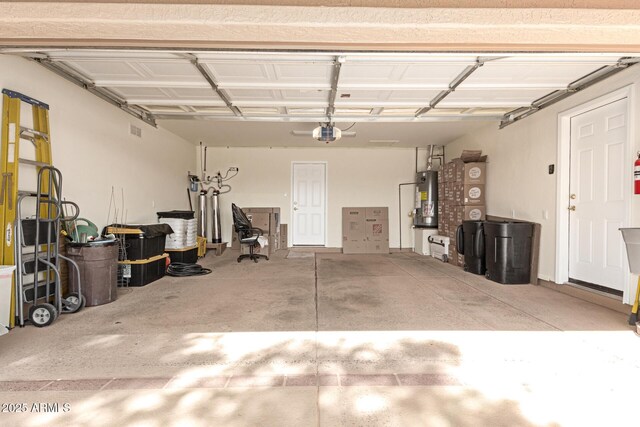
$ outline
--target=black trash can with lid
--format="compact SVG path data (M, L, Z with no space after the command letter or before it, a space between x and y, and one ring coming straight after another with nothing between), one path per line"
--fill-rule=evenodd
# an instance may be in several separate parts
M86 301L86 306L96 306L112 302L117 299L118 262L118 245L116 240L104 241L82 243L67 243L67 257L76 262L79 268L81 289ZM70 268L69 275L69 283L70 291L77 292L78 287L77 283L78 279L74 271Z
M486 270L485 261L485 247L483 229L484 231L484 221L465 221L456 229L456 249L458 253L464 255L464 270L479 275L484 275Z
M531 264L531 250L534 227L534 223L509 221L500 222L494 221L486 221L484 225L486 264L486 277L493 281L504 284L530 284Z

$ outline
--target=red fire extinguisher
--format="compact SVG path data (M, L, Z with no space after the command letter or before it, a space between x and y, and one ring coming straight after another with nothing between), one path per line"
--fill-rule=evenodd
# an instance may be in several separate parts
M634 194L639 195L640 193L640 152L638 152L638 159L635 161L634 166Z

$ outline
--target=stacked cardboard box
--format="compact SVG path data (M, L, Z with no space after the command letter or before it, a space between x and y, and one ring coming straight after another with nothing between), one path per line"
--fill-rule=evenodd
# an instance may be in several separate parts
M263 237L268 238L269 244L263 248L256 247L256 253L262 253L266 255L270 255L280 248L281 239L280 234L280 208L270 207L265 208L242 208L243 212L247 215L253 227L261 229L263 233ZM239 243L237 234L232 226L232 249L241 249L244 253L249 251L249 247L245 245L241 247Z
M438 235L450 237L450 242L448 258L451 264L462 266L464 262L463 256L456 251L456 232L458 225L467 220L484 220L486 215L485 198L486 163L482 162L465 163L460 159L454 159L453 161L445 164L438 173L438 192L439 196L438 209Z
M342 208L343 253L347 254L370 253L389 253L389 232L388 207L377 207L369 208L364 207L360 208Z

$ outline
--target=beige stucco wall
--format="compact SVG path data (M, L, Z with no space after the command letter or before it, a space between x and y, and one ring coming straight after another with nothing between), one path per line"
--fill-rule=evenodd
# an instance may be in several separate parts
M635 9L640 7L636 0L479 0L349 0L101 0L100 3L152 3L175 4L214 4L257 5L303 6L361 7L415 8L587 8L610 9ZM73 3L99 3L93 0L63 0L58 3L66 2ZM26 0L30 2L46 2L43 0Z
M471 8L467 7L353 7L351 2L330 2L330 7L302 6L181 4L120 3L0 2L0 45L12 45L160 46L165 47L227 47L256 48L261 47L413 49L418 50L515 50L640 51L640 11L627 2L615 3L628 9L603 8L593 9L579 8L578 3L587 5L587 0L561 3L568 8L513 8L520 3L505 1L502 7ZM337 3L350 7L336 7Z

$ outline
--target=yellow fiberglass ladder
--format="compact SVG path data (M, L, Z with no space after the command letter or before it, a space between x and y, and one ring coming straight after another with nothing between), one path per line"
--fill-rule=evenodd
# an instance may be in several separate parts
M11 90L3 89L3 108L0 158L2 178L0 192L0 223L4 232L4 238L0 248L1 264L6 265L12 265L16 264L15 243L15 227L19 193L18 189L20 165L26 165L35 166L36 172L40 178L39 187L45 194L50 191L49 170L44 170L40 173L43 168L49 169L52 163L49 121L49 106L45 103ZM23 103L31 105L33 124L31 129L21 125L21 120L20 116ZM31 142L35 148L35 160L20 158L20 145L22 141ZM16 302L15 277L12 285L11 318L10 328L15 325ZM40 213L41 216L47 214L45 205Z

